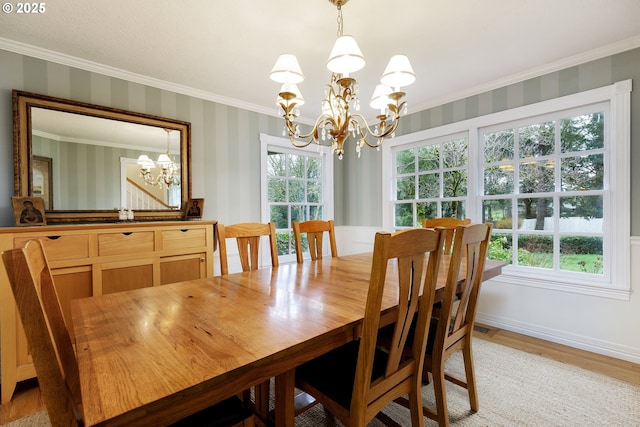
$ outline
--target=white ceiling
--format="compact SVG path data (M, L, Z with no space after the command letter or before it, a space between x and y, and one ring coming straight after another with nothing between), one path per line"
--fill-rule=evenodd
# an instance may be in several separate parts
M276 115L275 98L280 86L267 77L278 55L285 52L296 54L307 79L299 86L306 100L301 112L307 121L319 114L321 98L330 75L326 68L326 60L336 36L336 9L328 0L134 0L89 1L85 0L57 0L44 3L47 10L41 14L20 15L15 12L0 14L0 47L160 87L269 114ZM547 72L640 46L640 0L352 0L343 7L344 32L355 36L367 60L367 66L354 75L360 83L363 114L367 115L369 97L390 56L395 53L407 53L417 76L417 82L406 88L409 111L413 112Z

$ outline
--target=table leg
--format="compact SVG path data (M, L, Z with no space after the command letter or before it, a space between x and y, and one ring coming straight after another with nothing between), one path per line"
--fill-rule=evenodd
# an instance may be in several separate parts
M255 412L258 418L260 418L265 424L268 423L269 415L270 381L266 381L258 384L254 387L255 399Z
M294 401L295 370L291 370L275 377L275 425L279 427L294 427L294 420L295 416Z

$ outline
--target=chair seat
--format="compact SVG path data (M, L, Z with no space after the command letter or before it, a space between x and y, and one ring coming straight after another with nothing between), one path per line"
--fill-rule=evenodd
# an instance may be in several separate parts
M296 382L305 383L321 392L348 410L351 405L352 394L356 371L360 340L356 340L346 344L296 368ZM372 382L384 375L388 354L382 350L378 349L375 354L372 373Z
M239 398L235 396L211 406L199 412L185 418L171 425L173 427L230 427L238 425L253 416L253 412L245 406Z

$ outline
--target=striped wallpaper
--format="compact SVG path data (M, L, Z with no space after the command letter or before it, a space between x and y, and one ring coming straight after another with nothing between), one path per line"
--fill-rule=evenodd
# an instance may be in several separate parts
M206 198L205 218L225 222L260 221L260 184L259 133L280 136L282 119L120 79L6 51L0 51L0 178L4 184L0 185L0 226L14 225L10 202L13 190L11 89L17 89L188 121L192 123L192 156L193 196ZM625 52L493 90L409 115L401 123L398 135L409 133L611 84L619 80L640 78L640 48ZM375 150L365 150L359 160L356 155L346 155L344 160L335 162L335 217L337 225L377 227L381 225L381 158ZM640 184L633 189L633 182L640 182L640 168L632 168L632 212L640 213ZM640 126L632 127L632 163L640 163ZM640 93L632 92L632 122L640 123ZM640 234L640 215L632 216L632 235ZM87 188L87 199L94 189Z

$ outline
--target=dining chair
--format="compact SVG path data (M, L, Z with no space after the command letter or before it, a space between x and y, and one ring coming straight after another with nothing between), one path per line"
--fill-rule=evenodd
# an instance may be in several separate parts
M292 224L294 234L297 263L303 263L303 255L302 234L306 233L310 256L312 260L321 259L323 256L323 236L325 232L328 232L332 257L337 257L338 253L336 243L334 225L334 220L329 220L325 221L321 220L308 220L310 221L298 222L294 221Z
M455 230L457 226L462 225L466 225L471 223L471 219L468 218L462 219L446 217L441 217L437 218L426 218L422 219L422 228L430 228L441 227L447 230L445 243L444 246L444 254L451 254L454 237Z
M453 249L447 273L447 277L439 317L432 317L424 362L423 377L424 383L429 383L428 374L432 375L436 405L436 410L423 406L424 415L437 421L440 427L449 425L445 380L467 389L472 411L477 412L479 408L479 403L475 377L472 347L472 339L476 313L476 308L492 226L490 222L485 224L462 225L456 228ZM445 363L449 357L461 349L462 352L466 379L457 378L445 372ZM398 398L397 402L407 406L411 403ZM460 277L464 278L461 288L459 285Z
M260 242L262 236L268 236L272 266L275 267L279 266L278 257L275 223L271 222L265 223L248 222L229 225L217 224L217 231L221 269L221 274L224 275L228 274L228 263L226 239L231 238L236 238L242 271L257 270L259 265L258 257Z
M3 252L3 259L34 363L39 384L52 426L83 426L82 396L80 387L78 365L70 335L64 321L62 311L44 250L40 241L32 239L24 247ZM181 426L212 425L218 427L243 427L254 426L254 414L236 397L228 399L180 421L176 425Z
M296 368L295 383L297 388L311 395L346 426L364 426L371 420L389 403L399 396L409 394L412 426L423 426L421 384L427 337L438 274L438 265L445 233L441 230L409 229L392 234L382 232L376 233L369 285L360 338L314 359ZM377 339L381 318L381 307L388 269L398 269L398 307L392 316L395 326L389 350L385 352L377 347ZM411 330L414 345L411 352L403 351ZM388 266L394 258L396 265ZM416 322L414 327L410 329L411 322Z

